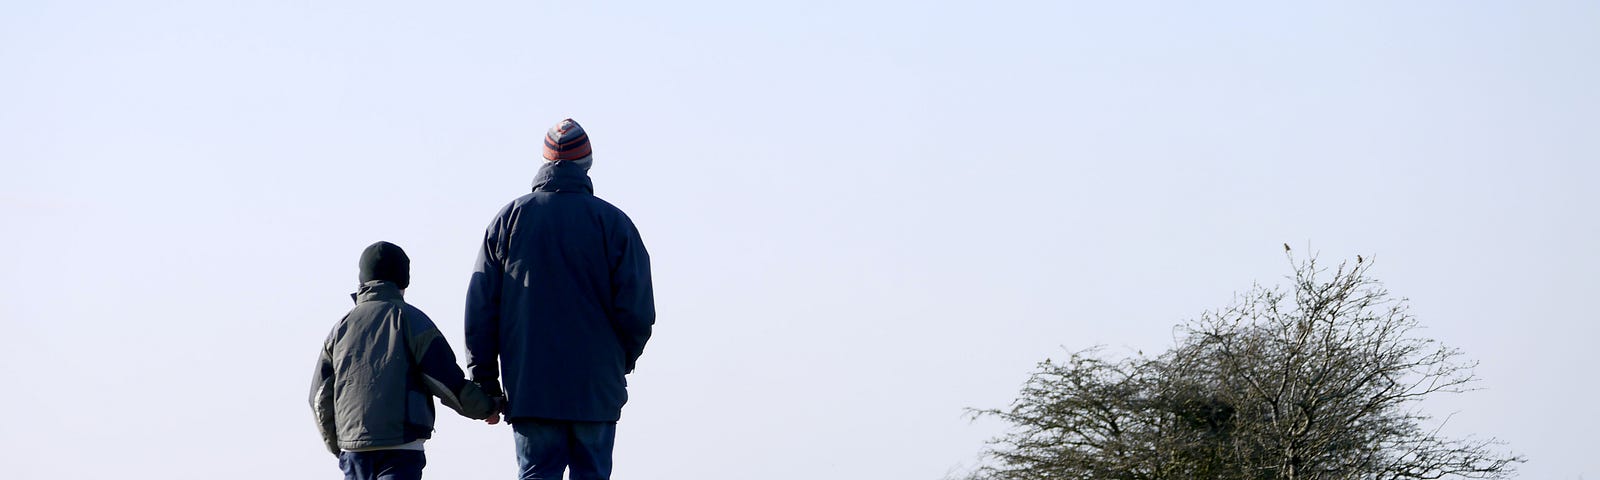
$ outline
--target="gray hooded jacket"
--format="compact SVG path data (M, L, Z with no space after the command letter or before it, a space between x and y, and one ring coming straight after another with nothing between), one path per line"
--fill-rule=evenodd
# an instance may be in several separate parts
M336 456L342 450L359 450L395 446L430 437L434 423L433 395L439 397L444 404L464 416L484 420L494 412L494 401L475 384L466 380L453 352L433 322L420 310L404 302L401 289L389 281L377 280L364 283L353 296L356 306L334 326L322 348L311 387L310 404L326 447Z

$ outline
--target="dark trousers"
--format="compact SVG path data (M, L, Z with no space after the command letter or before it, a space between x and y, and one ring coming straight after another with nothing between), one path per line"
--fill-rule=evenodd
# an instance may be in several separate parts
M564 469L571 468L569 480L609 480L612 468L612 451L614 446L616 422L586 422L520 419L513 424L521 480L561 480Z
M377 450L365 452L342 452L339 457L340 468L344 472L346 480L421 480L422 471L426 463L424 452L416 450Z

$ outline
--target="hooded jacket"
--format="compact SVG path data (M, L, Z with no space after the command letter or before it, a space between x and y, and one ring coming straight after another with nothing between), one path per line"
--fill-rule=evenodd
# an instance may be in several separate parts
M432 437L435 413L432 397L438 396L444 404L464 416L475 419L489 418L494 409L493 398L466 380L449 345L434 324L422 311L404 302L401 289L389 280L366 281L352 297L357 305L334 326L322 348L310 391L310 404L325 444L331 453L390 447Z
M465 325L468 364L473 380L496 394L503 378L507 418L584 421L617 421L627 398L625 374L631 372L652 332L655 316L648 253L634 224L621 210L593 195L593 185L587 174L589 159L546 162L536 176L532 191L505 206L487 227L468 291Z

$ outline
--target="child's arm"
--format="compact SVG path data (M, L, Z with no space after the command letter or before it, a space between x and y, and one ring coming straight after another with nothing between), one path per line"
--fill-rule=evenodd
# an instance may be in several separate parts
M327 449L334 455L340 455L335 419L334 392L334 372L326 342L319 356L318 364L314 373L309 400L322 438Z
M496 413L494 400L474 383L467 381L463 372L457 364L455 354L433 323L419 311L411 310L419 316L413 319L412 340L413 357L416 361L415 367L419 369L425 385L433 395L439 397L443 404L462 415L474 419L485 419Z

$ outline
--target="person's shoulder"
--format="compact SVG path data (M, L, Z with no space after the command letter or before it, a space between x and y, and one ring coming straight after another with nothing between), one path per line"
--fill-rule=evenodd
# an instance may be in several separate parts
M436 328L431 318L419 308L404 301L397 301L397 306L403 318L415 325L420 325L425 328Z
M381 322L393 308L387 301L367 301L356 304L331 327L327 340L328 344L341 343L353 341L359 343L365 340L350 340L349 337L367 335L372 329L372 325L376 322Z
M549 192L539 192L535 191L520 195L507 204L506 207L510 208L528 203L542 194L546 194Z
M417 308L411 305L402 297L391 297L387 298L373 299L361 302L354 306L346 316L346 320L355 321L370 317L381 318L398 312L409 313Z
M507 203L500 208L490 222L489 228L492 231L498 228L502 228L520 214L523 209L534 200L537 192L525 194Z
M627 221L631 221L625 212L620 208L600 197L591 195L590 198L598 210L606 214L615 216Z
M344 325L357 324L381 316L383 311L387 309L385 302L379 301L364 301L353 306L339 323L339 325Z
M358 305L339 318L331 327L324 341L324 346L326 347L338 341L348 329L354 315L359 307Z
M520 209L533 201L539 196L539 192L531 192L520 196L505 204L499 211L498 216L503 217L508 215L515 211Z
M404 315L418 317L426 319L429 318L420 308L402 300L395 300L393 301Z
M599 197L593 197L595 202L595 211L602 224L606 225L605 229L615 235L622 235L630 237L639 237L639 230L629 215L620 208Z

